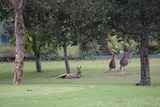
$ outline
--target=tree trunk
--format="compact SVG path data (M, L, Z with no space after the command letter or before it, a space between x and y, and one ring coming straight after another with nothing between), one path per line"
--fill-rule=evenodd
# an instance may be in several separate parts
M67 50L67 46L65 42L63 47L64 53L64 58L66 70L67 74L70 73L70 68L68 60Z
M41 68L40 55L40 51L39 53L40 48L39 50L36 44L36 41L35 36L32 36L33 42L33 49L35 58L36 68L37 72L42 72Z
M16 37L16 41L15 54L15 63L14 78L13 83L17 84L21 84L23 81L23 69L24 63L23 63L25 47L25 37L26 39L25 29L24 25L23 16L22 14L25 3L26 3L25 0L17 1L19 0L9 0L9 1L14 9L15 13L15 22L14 29Z
M143 34L145 35L141 36L141 43L140 52L141 66L141 78L140 85L146 86L144 85L150 85L151 84L150 81L150 71L149 64L148 49L148 38L147 34Z

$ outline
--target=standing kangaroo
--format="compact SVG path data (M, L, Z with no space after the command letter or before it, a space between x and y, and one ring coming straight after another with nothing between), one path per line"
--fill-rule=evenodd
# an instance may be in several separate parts
M112 58L109 64L109 71L110 71L115 68L116 68L116 57L114 51L112 54Z
M123 56L120 61L120 71L123 69L121 68L127 66L128 68L128 63L129 63L132 56L132 54L134 50L131 48L130 51Z
M66 79L79 78L82 76L81 73L81 66L79 67L77 67L77 73L72 73L59 75L58 77L53 78L51 79L55 79L59 78Z

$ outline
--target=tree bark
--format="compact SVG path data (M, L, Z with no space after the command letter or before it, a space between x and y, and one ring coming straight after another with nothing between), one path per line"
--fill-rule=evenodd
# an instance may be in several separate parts
M15 55L15 63L14 78L13 83L18 84L22 84L23 82L23 68L24 64L23 59L24 59L25 43L25 39L26 37L24 24L22 12L23 12L23 9L25 5L26 1L24 0L18 1L20 0L9 0L9 1L14 9L15 13L15 20L14 31L16 36L16 40Z
M143 34L145 35L141 36L141 43L140 52L141 66L141 78L140 85L144 85L142 86L148 85L148 87L151 83L150 82L150 71L149 64L148 49L148 38L147 34Z
M40 55L40 50L37 46L35 36L32 36L33 42L33 49L35 58L36 68L37 72L42 72L41 68Z
M63 46L64 54L64 58L66 70L66 71L68 75L71 71L70 70L69 62L68 61L68 57L67 53L68 55L67 48L67 44L65 42Z

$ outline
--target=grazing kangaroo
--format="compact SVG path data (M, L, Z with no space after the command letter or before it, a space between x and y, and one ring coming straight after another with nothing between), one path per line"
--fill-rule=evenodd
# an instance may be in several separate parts
M63 78L61 79L66 79L79 78L82 76L81 73L81 66L79 67L77 67L77 73L75 74L76 73L63 74L58 76L58 77L53 78L51 79Z
M121 68L127 66L128 68L128 63L129 63L132 56L132 54L134 50L131 48L129 52L122 57L120 61L120 71L123 69Z
M109 71L110 71L115 68L116 68L116 57L114 51L112 54L112 58L109 64Z

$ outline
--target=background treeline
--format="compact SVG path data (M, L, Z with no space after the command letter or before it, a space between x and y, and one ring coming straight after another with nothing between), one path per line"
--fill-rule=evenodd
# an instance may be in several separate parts
M62 50L65 44L68 46L75 46L79 52L76 52L76 56L81 56L82 54L87 55L110 55L113 51L117 54L122 54L129 50L131 47L135 49L135 53L139 54L139 50L140 44L138 38L135 36L131 36L132 34L119 32L116 28L114 29L110 26L112 22L117 23L118 19L122 16L119 11L124 11L129 18L131 14L130 14L132 10L127 8L131 7L135 10L135 14L139 17L141 15L140 11L136 8L138 5L138 0L125 0L121 1L111 0L102 0L98 1L94 0L83 1L63 0L53 0L55 1L45 0L38 1L36 0L28 0L27 5L24 11L24 18L26 29L27 36L26 41L26 51L30 53L35 53L43 55L48 55L56 57L61 55L58 50ZM11 45L15 45L15 39L13 27L14 25L14 14L13 10L9 5L8 1L1 1L0 11L0 21L1 27L0 34L6 35ZM155 38L154 34L155 35L159 36L159 30L157 34L156 30L155 32L150 33L149 41L148 46L149 50L149 54L156 54L160 52L160 46L159 39ZM146 18L153 18L158 13L152 14L148 13ZM150 7L148 11L152 11L155 7ZM153 1L152 6L156 5L157 1ZM123 7L115 9L117 4L118 5ZM117 27L121 24L123 26L122 22L118 22ZM138 29L133 27L133 32ZM155 24L150 27L155 28ZM73 56L73 54L69 54L69 56ZM118 18L114 20L112 18ZM132 22L132 19L128 20ZM159 23L156 23L157 27ZM142 9L144 7L141 5ZM152 17L148 17L152 15ZM159 11L158 9L155 10Z

